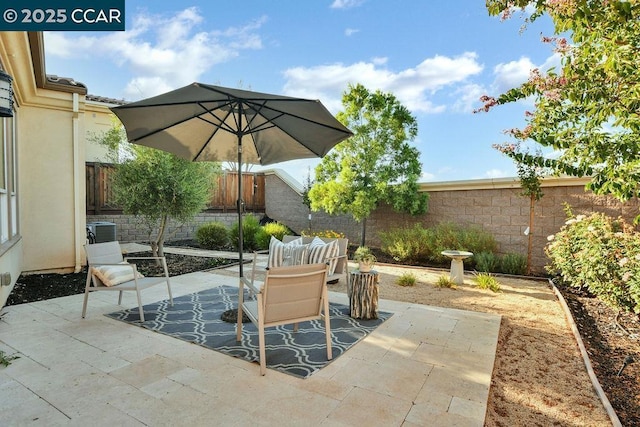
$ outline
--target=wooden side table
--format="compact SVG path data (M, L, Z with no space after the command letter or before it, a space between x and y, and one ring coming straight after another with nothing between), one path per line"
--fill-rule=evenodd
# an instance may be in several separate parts
M366 320L378 318L377 308L378 306L378 287L379 279L378 274L374 269L367 273L356 270L349 272L349 279L347 289L349 299L350 315L353 318Z

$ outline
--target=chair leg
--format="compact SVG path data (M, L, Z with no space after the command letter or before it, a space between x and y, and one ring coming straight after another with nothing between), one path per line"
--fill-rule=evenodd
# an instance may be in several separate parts
M260 375L266 375L266 361L265 338L265 332L264 325L262 319L260 319L258 327L259 341L259 353L260 371Z
M173 307L173 301L172 294L171 290L170 283L169 279L167 279L167 285L169 297L171 307L172 305Z
M168 291L170 303L171 306L173 306L173 302L169 276L168 269L166 261L166 258L162 258L162 262L164 273L166 280Z
M329 305L327 296L328 296L325 289L324 305L324 309L325 331L326 338L327 354L327 359L332 361L332 352L331 333L330 320L329 309Z
M89 290L91 281L90 270L87 275L87 277L85 289L84 301L83 303L82 318L85 318L88 301Z
M141 323L145 321L144 316L143 308L141 298L141 294L139 289L136 290L136 291L139 309Z
M118 304L119 305L121 305L122 301L123 291L119 291Z

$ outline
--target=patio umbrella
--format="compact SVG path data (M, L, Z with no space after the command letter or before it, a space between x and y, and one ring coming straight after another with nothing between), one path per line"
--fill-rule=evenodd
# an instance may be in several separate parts
M296 159L322 157L338 143L352 136L352 132L344 126L317 100L297 98L222 87L199 83L192 84L154 97L112 108L124 126L130 142L163 150L192 161L237 161L239 174L237 203L239 230L239 276L243 279L242 183L241 171L243 162L265 165Z

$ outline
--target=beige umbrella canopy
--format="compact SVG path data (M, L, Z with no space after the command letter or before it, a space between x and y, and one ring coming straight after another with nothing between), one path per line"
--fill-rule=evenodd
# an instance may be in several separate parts
M130 142L163 150L192 161L237 161L239 172L243 162L263 165L267 165L295 159L322 157L338 143L352 136L352 132L344 126L318 101L221 87L199 83L192 84L154 97L112 108L124 126ZM240 278L243 278L242 215L241 204L238 200ZM242 180L238 178L238 198L242 195Z

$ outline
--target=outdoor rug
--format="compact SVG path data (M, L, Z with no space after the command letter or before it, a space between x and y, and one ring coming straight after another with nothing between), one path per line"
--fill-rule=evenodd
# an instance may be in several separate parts
M174 298L173 306L166 300L150 304L144 306L145 323L139 322L138 307L107 314L106 316L190 342L236 357L259 363L259 354L257 329L251 322L243 324L243 334L241 343L236 342L236 324L221 320L221 313L238 306L237 288L228 286L220 286L196 293ZM293 332L293 324L267 328L265 332L266 350L266 364L268 368L275 369L297 377L306 378L332 361L327 361L323 320L300 322L298 332ZM378 311L378 320L364 320L354 319L349 316L349 307L342 304L330 303L332 346L334 360L392 316L392 313Z

